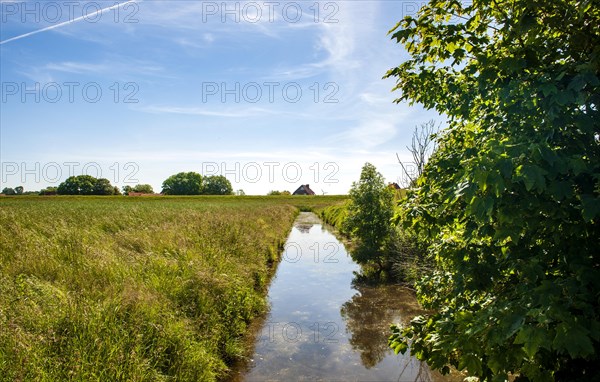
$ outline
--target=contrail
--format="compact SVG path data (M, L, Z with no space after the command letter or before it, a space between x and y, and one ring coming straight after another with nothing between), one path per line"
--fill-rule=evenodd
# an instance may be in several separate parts
M91 18L106 11L112 10L120 7L127 4L136 2L139 0L130 0L125 2L121 3L95 11L79 17L57 24L44 28L13 37L3 41L0 41L0 45L27 37L61 27L81 20L85 18Z

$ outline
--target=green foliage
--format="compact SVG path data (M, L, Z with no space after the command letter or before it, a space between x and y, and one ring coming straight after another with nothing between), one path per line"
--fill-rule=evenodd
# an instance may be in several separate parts
M132 192L148 194L153 194L154 192L153 187L149 184L138 184L128 190L128 192Z
M422 275L433 267L432 261L426 255L426 240L422 237L419 238L411 229L399 229L396 227L392 227L389 233L389 237L382 251L384 257L389 264L385 264L389 269L391 278L395 281L404 283L412 286ZM327 207L321 211L320 216L324 222L333 226L343 235L349 235L345 230L348 213L349 200ZM402 198L400 192L407 192L404 190L391 190L395 195L395 200ZM366 281L373 282L372 278L367 277L367 273L363 268L363 275ZM380 279L381 275L373 275Z
M61 183L56 190L58 194L63 195L114 195L114 187L111 185L109 180L103 178L97 179L89 175L81 175L77 176L71 176Z
M56 195L57 193L57 187L48 187L41 190L40 189L39 195Z
M391 273L394 279L405 284L413 286L423 275L430 271L434 266L432 259L427 256L427 239L423 237L419 237L413 230L406 228L401 229L397 228L394 233L387 247L391 264Z
M5 195L16 195L16 193L15 189L7 187L5 187L2 191L1 193Z
M436 312L414 320L408 328L395 328L389 344L401 353L410 347L411 353L443 372L451 365L487 381L501 381L516 373L522 381L585 381L598 380L600 340L600 276L597 241L600 236L600 150L599 138L600 70L600 7L597 1L482 1L462 6L461 2L433 0L414 17L408 16L393 29L393 37L407 49L411 58L386 74L398 80L396 88L402 92L398 101L410 100L449 116L449 129L441 135L438 151L431 158L417 187L400 209L396 220L428 237L437 268L418 283L418 294L423 304Z
M164 181L162 185L162 193L166 195L200 195L202 192L202 177L200 174L193 172L181 172L171 176Z
M344 228L344 223L347 217L348 211L348 202L344 201L343 203L330 206L326 208L321 212L320 216L324 222L333 226L337 229L342 233L345 233Z
M93 192L94 195L113 195L114 193L114 187L111 185L109 180L104 178L99 178L101 179L97 179L94 185Z
M234 192L231 184L229 180L225 176L219 175L215 175L211 176L204 176L202 183L202 195L230 195Z
M72 176L66 179L64 182L60 183L57 189L57 193L63 195L91 195L96 181L96 178L89 175L82 175L78 176Z
M343 225L344 231L358 241L358 246L352 253L354 260L360 264L377 263L380 268L384 265L385 257L385 246L389 240L392 229L390 221L393 214L393 191L387 187L383 177L372 164L366 163L362 169L359 182L354 182L349 193L350 201L347 210L347 216Z
M153 194L154 192L153 187L149 184L138 184L133 187L129 185L123 186L122 189L124 194L127 195L131 192L147 194Z
M182 172L171 176L163 182L162 189L162 193L166 195L233 195L233 189L231 184L228 179L221 175L207 176L203 177L199 174L194 172ZM133 192L144 192L142 191L135 191L134 187ZM137 185L140 186L150 186L148 185Z
M289 191L285 190L283 191L273 190L269 192L266 194L269 196L288 195L292 195L291 194Z

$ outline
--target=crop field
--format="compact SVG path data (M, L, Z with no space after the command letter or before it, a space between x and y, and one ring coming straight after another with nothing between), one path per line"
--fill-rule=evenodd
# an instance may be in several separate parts
M243 337L251 320L266 311L266 289L293 221L299 210L320 210L343 201L345 197L329 196L284 196L254 197L226 196L221 197L5 197L0 199L0 373L1 380L22 381L94 380L103 381L159 381L163 380L198 381L220 380L227 376L228 366L245 353Z

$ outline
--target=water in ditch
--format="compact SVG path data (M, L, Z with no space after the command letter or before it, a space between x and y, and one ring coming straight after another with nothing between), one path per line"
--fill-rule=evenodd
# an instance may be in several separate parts
M430 370L427 365L408 355L395 355L387 345L390 324L394 322L407 322L421 311L413 294L407 289L395 285L373 286L361 285L354 282L355 274L361 268L352 261L344 246L314 214L302 212L296 221L286 244L282 259L269 289L270 310L267 316L255 324L254 353L234 374L233 381L445 381L463 380L458 377L443 376Z

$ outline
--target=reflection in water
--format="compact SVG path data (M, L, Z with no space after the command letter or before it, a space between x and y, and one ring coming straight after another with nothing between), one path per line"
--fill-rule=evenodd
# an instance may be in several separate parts
M322 223L319 219L315 214L309 213L304 212L299 215L294 223L294 227L299 231L304 234L308 234L313 225L319 225Z
M399 322L406 323L413 317L421 312L420 308L411 292L405 288L395 285L371 286L358 283L354 283L354 288L359 292L341 306L341 313L346 325L346 330L350 337L348 341L354 350L360 353L361 361L365 368L370 369L379 364L385 357L394 356L392 351L387 344L387 340L390 335L390 324ZM401 357L401 366L398 371L400 381L406 380L418 382L432 381L433 379L429 369L426 364L419 361L412 357Z
M295 227L296 228L302 233L309 233L311 228L312 228L313 224L309 224L304 223L300 224L296 224Z
M380 362L391 350L387 345L387 339L389 336L389 324L397 321L397 311L393 305L401 305L395 300L386 299L385 293L381 293L380 288L375 288L367 286L354 286L359 291L350 300L343 304L341 311L342 316L346 324L346 330L350 335L349 342L354 350L358 351L363 365L368 369L372 368Z
M409 291L397 286L369 286L353 283L354 273L360 269L351 259L344 247L320 222L313 213L300 213L286 244L286 248L269 291L270 312L262 322L257 322L254 354L246 364L233 373L231 381L443 381L450 380L431 372L425 364L408 355L395 355L387 346L387 338L390 334L389 325L393 322L406 322L420 312L415 299Z

